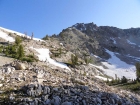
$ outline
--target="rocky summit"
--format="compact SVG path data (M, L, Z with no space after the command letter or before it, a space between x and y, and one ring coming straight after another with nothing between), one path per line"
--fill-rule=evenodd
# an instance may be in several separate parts
M34 38L33 33L31 36L7 29L0 27L0 94L0 105L140 105L140 98L139 87L135 88L133 84L133 90L122 87L123 86L129 87L131 83L139 86L138 81L134 80L136 77L136 72L135 63L140 61L140 57L139 53L140 49L140 37L139 39L140 30L139 28L135 29L134 28L128 29L120 29L115 27L103 26L99 27L93 23L85 24L79 23L65 29L58 35L46 36L42 39ZM134 88L138 90L134 92Z

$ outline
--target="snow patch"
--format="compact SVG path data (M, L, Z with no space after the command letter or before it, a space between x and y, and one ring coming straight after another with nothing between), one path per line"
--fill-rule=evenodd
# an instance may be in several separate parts
M30 48L35 50L40 54L36 55L38 56L40 61L44 61L49 62L49 63L59 67L62 68L69 69L67 70L71 71L69 67L66 67L68 66L63 63L58 62L50 58L49 52L50 53L49 49L45 48L41 48L37 49L37 48L30 47Z
M95 76L95 77L105 81L107 81L107 78L100 76ZM110 81L113 79L108 79Z
M92 52L90 55L95 57L96 58L102 59L102 58L98 56L93 54Z
M111 37L110 39L114 41L112 42L115 44L117 44L114 38Z
M91 66L93 66L100 69L104 71L104 73L108 75L109 76L113 76L111 77L115 78L115 73L119 78L123 78L121 77L124 76L129 79L135 79L136 77L136 72L135 74L136 70L135 72L136 69L134 65L130 65L120 60L115 54L115 53L110 51L106 49L106 52L110 54L111 56L111 58L106 61L108 62L101 62L103 65L107 67L107 69L103 68L103 66L99 66L91 64L93 65Z
M114 52L108 51L110 50L105 49L107 53L111 55L111 57L112 58L108 59L108 62L118 68L128 68L132 67L132 65L128 65L128 64L122 61L116 56Z
M15 40L13 37L9 36L5 33L1 31L0 32L0 37L7 41L12 42L16 41Z
M128 43L132 45L136 45L136 43L133 43L127 39L127 43Z

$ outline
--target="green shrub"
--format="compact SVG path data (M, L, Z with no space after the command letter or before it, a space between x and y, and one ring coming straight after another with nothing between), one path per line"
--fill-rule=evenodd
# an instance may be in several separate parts
M33 62L34 60L30 58L26 57L25 57L21 59L22 61Z
M87 65L92 62L92 59L89 57L85 57L84 60L86 64Z
M25 57L21 58L22 62L23 61L31 62L38 61L38 59L36 59L34 55L28 54L30 55L28 55Z
M15 39L15 44L18 45L23 41L21 39L18 35Z
M1 54L3 50L0 46L0 52Z
M35 58L34 53L33 55L30 54L26 56L31 59L33 61L37 61L39 60Z
M72 53L71 56L71 62L73 66L77 65L78 63L78 56L76 54L75 57Z

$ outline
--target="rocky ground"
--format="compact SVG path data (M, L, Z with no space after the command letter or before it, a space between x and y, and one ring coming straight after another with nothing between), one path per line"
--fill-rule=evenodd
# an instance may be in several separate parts
M0 66L3 66L4 64L12 62L14 59L12 58L6 57L2 54L0 54L0 58L1 62L0 60Z
M3 65L0 70L1 77L0 80L0 105L140 105L140 96L136 94L132 93L128 91L112 87L107 86L105 82L95 78L95 76L97 72L94 72L91 74L80 71L89 71L93 70L96 71L96 68L89 66L84 65L78 66L75 68L71 68L72 72L67 72L66 70L61 68L57 68L52 65L48 65L47 67L44 62L36 63L31 63L16 61Z

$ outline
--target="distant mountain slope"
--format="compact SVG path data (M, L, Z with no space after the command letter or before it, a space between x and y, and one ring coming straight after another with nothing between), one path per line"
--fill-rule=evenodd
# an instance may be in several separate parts
M88 53L92 53L99 56L103 58L107 58L108 60L109 56L106 53L105 49L107 49L113 52L118 53L120 53L115 56L119 56L122 55L121 59L129 64L135 64L135 62L139 61L140 55L140 28L132 29L120 29L115 27L103 26L99 27L92 23L86 24L81 23L73 25L73 26L62 31L59 36L63 36L65 37L60 40L68 45L67 44L73 45L79 47L80 49L84 47L86 47L84 48L90 52ZM82 46L77 46L80 45ZM71 49L73 48L72 46ZM124 59L127 58L129 59Z
M64 42L65 47L68 47L71 51L76 52L77 52L78 55L81 56L85 53L89 55L91 55L91 54L99 58L101 58L100 61L103 62L107 62L113 65L111 62L108 62L109 58L110 60L112 56L108 51L110 52L116 57L128 65L128 67L118 66L117 67L120 71L120 69L126 71L135 71L135 66L134 68L135 63L140 61L140 28L123 29L115 28L117 27L102 26L98 27L96 24L92 23L85 24L83 23L78 23L74 25L66 29L65 29L59 34L58 38L63 44ZM109 66L105 65L103 66L107 66L107 67Z

